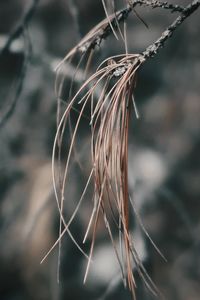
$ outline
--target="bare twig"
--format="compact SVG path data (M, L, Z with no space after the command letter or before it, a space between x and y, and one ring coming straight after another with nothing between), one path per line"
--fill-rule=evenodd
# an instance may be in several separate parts
M93 35L91 35L91 32L83 38L77 46L75 50L76 50L76 52L84 53L88 51L89 50L93 49L97 46L100 46L101 42L106 39L109 35L113 33L113 31L118 29L119 25L119 23L123 23L127 19L129 15L133 10L136 6L148 6L152 8L159 8L169 10L173 13L176 12L184 12L184 7L177 5L169 4L166 2L143 0L133 0L135 1L130 1L129 6L115 13L109 17L107 15L107 18L96 26L96 30L93 30Z
M172 36L174 32L185 20L188 17L197 10L200 5L200 0L195 0L187 6L182 10L181 9L181 14L177 18L161 35L156 41L145 49L141 54L139 59L143 64L147 59L152 58L158 53L160 49L164 47L166 41ZM123 71L120 67L120 73L115 70L115 74L114 74L116 77L121 76L124 74L129 63L128 59L126 66L125 64Z
M129 3L130 6L135 4L136 2L136 6L138 4L141 6L149 6L153 8L159 8L169 10L173 13L174 12L182 12L184 9L184 7L179 5L168 3L167 1L161 2L163 1L151 0L143 0L139 1L135 0L129 1Z
M188 17L195 11L197 10L200 5L200 1L199 0L195 0L190 4L182 11L180 16L164 31L159 39L158 39L143 52L142 55L145 59L152 57L154 57L162 47L164 47L165 42L171 37L173 33L183 22Z

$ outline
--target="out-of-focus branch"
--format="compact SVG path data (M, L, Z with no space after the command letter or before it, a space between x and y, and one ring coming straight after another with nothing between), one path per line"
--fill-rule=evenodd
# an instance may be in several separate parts
M19 37L23 34L24 30L27 26L31 20L32 17L40 0L33 0L30 6L26 12L24 16L20 22L17 26L10 34L5 44L1 50L0 48L0 54L1 56L4 52L8 51L13 41Z
M18 100L22 90L26 73L28 65L30 58L31 46L29 36L25 29L23 33L24 37L25 45L25 49L23 52L24 56L20 74L18 80L14 97L11 99L6 108L1 114L0 112L0 129L3 127L6 122L12 115L14 111Z
M0 129L12 115L16 106L18 100L20 95L23 88L24 81L28 64L30 59L31 47L29 36L27 31L27 27L32 17L39 2L39 0L33 0L30 6L21 20L17 27L11 32L2 48L0 50L0 56L7 52L11 50L11 53L13 50L11 49L12 44L18 39L22 36L23 36L24 43L24 47L21 48L24 49L23 53L24 57L23 62L18 80L14 97L11 100L8 105L2 113L1 111L0 118Z
M48 54L47 52L43 51L39 54L34 53L34 50L29 57L29 63L32 65L41 65L45 68L50 72L55 73L56 67L60 61L61 59L60 57L56 57ZM85 75L84 71L80 68L77 70L74 66L74 65L69 62L67 62L60 71L60 72L65 78L69 78L71 80L73 79L75 82L80 83L85 79ZM24 41L20 38L18 36L11 44L9 49L9 53L14 55L18 54L22 55L26 52L25 45ZM5 43L5 41L9 38L6 36L0 36L0 50ZM76 76L74 77L75 72Z
M81 37L81 32L79 20L79 11L77 6L75 0L68 0L68 7L70 12L73 19L74 27L76 31L77 35L80 40Z

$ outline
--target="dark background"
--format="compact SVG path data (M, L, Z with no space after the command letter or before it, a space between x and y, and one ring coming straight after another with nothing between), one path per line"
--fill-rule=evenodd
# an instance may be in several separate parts
M103 226L99 231L94 256L94 261L86 286L82 283L86 264L85 260L66 235L62 244L61 281L58 286L56 279L58 250L54 250L41 266L40 261L58 237L58 215L52 187L51 170L51 153L56 127L56 99L54 90L55 66L80 39L85 34L105 16L100 0L57 0L41 0L37 6L29 24L25 39L21 36L12 43L8 51L0 52L0 119L4 117L9 107L13 108L9 116L0 129L0 300L98 299L109 288L106 299L130 299L129 293L125 291L118 277L119 271L111 245ZM137 103L140 117L138 121L133 114L129 145L129 175L130 193L134 199L147 230L168 261L164 262L135 222L133 229L136 247L149 273L167 300L196 300L200 298L200 219L200 204L199 200L200 192L200 98L200 43L199 10L193 15L187 19L156 57L146 62L139 72L135 99ZM144 25L133 13L128 22L128 46L130 52L135 53L142 51L157 38L176 15L159 9L141 8L136 10L148 25L148 30ZM23 21L23 17L32 2L23 0L0 0L0 50L4 47L6 40L11 32ZM66 211L69 215L73 210L73 205L88 170L88 162L89 137L86 130L77 143L86 167L83 175L75 164L71 171L71 183L67 192ZM87 225L91 208L89 196L71 228L80 242ZM100 60L110 55L120 54L124 51L122 42L110 37L102 45L96 58ZM138 277L138 299L153 299ZM176 1L180 4L188 4L190 1ZM78 23L73 16L78 12ZM85 246L85 251L89 250L89 242ZM120 8L122 3L115 1ZM70 74L65 75L70 78Z

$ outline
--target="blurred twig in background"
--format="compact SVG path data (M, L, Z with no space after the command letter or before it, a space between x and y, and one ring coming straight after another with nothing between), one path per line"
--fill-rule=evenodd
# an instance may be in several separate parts
M23 35L24 31L30 22L36 9L38 4L40 0L33 0L30 6L24 15L24 16L16 27L9 35L6 42L0 49L0 54L1 56L4 52L8 51L11 45L14 41L16 39Z
M20 73L18 76L17 81L16 91L14 96L13 97L6 106L0 114L0 129L12 115L15 109L15 107L22 91L25 78L28 65L30 60L31 54L31 43L30 38L28 32L28 25L30 22L34 13L39 2L39 0L33 0L33 1L29 8L22 19L20 21L17 27L12 31L8 37L6 42L5 43L0 49L0 57L6 54L6 52L9 52L12 44L17 39L22 36L24 41L24 47L23 60Z

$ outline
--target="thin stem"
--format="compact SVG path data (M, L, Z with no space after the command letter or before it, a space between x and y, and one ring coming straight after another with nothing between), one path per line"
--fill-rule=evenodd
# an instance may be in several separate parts
M190 4L182 11L180 16L178 16L176 20L163 32L160 38L156 40L153 44L147 47L146 49L142 54L145 60L153 57L157 54L160 49L164 47L166 41L171 37L174 32L185 20L188 17L195 11L196 11L199 6L200 6L200 2L199 0L195 0Z

